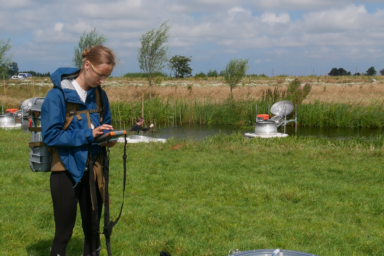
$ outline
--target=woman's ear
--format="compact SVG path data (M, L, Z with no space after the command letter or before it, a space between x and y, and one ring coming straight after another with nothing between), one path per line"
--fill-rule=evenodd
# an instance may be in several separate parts
M84 66L84 67L87 71L90 67L90 63L87 59L87 61L85 61Z

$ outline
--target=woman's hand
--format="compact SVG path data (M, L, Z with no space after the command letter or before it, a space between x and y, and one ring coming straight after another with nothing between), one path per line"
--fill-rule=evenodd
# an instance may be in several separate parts
M106 124L104 124L100 126L96 128L95 127L92 131L94 139L95 138L99 136L100 135L104 134L103 130L113 130L113 129L112 125Z
M154 127L153 123L152 125L151 123L150 128Z

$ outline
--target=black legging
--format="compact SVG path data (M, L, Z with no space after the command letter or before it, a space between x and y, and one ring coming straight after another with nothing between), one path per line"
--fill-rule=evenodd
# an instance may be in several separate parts
M53 203L55 226L55 236L51 248L50 256L58 256L56 255L64 256L65 254L67 245L71 237L75 223L77 210L77 202L79 202L82 220L82 225L85 238L84 245L83 254L87 255L100 249L100 242L99 225L102 207L102 201L100 193L96 188L97 192L98 211L93 211L91 201L89 179L89 171L85 172L82 179L74 189L73 187L75 184L68 171L64 171L60 172L52 172L50 178L51 195ZM95 186L97 187L97 180Z

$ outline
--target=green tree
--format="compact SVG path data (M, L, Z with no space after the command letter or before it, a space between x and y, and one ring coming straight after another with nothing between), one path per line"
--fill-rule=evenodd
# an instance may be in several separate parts
M368 76L372 76L376 75L377 72L376 71L374 67L370 67L366 72L367 77Z
M107 40L107 38L103 35L99 35L96 27L91 32L87 33L86 34L86 30L84 31L82 36L80 36L80 39L78 45L74 49L75 56L74 54L73 62L74 66L80 69L83 67L83 60L82 53L84 49L89 48L92 46L95 46L104 44Z
M192 68L189 67L190 62L192 57L187 57L178 55L174 55L169 61L169 65L168 63L169 68L173 71L176 78L180 78L192 76Z
M15 62L11 62L11 63L8 67L8 75L10 76L17 75L19 73L19 69L17 63Z
M13 54L7 56L7 52L10 51L11 47L10 40L9 38L6 42L2 39L0 39L0 74L2 78L3 76L7 78L9 77L8 72L8 68L9 66L12 62L12 58Z
M141 70L146 73L149 84L150 90L152 86L153 73L157 72L161 72L165 66L165 65L168 60L167 54L168 46L163 45L167 42L170 35L169 32L170 27L167 25L168 21L164 21L161 25L157 30L153 29L143 34L141 38L140 37L141 46L138 50L138 60Z
M352 75L350 74L352 73L348 72L342 68L336 69L338 68L334 68L327 74L330 76L339 76Z
M210 69L207 74L208 77L217 77L218 76L218 72L215 70L211 71L213 70Z
M225 71L224 78L226 82L230 87L231 99L233 96L232 91L237 85L245 76L248 69L250 68L248 64L248 59L238 59L234 59L229 61L229 62L226 67Z

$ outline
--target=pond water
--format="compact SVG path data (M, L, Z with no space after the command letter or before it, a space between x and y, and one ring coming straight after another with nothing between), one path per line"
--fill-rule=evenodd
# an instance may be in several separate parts
M233 132L250 133L254 133L254 128L251 127L247 128L241 128L230 125L195 125L191 126L187 125L182 126L162 128L157 128L155 132L147 132L142 135L167 139L173 137L176 139L180 139L189 138L195 140L202 140L207 137L219 134L232 134ZM384 129L366 129L368 128L361 129L339 128L320 128L302 127L298 127L296 135L294 127L286 127L286 133L293 136L305 136L318 137L342 139L346 139L353 138L358 136L367 139L372 139L384 133ZM128 130L129 128L128 124L120 126L118 122L111 125L113 125L115 129L124 129ZM280 127L277 131L282 133L284 132L284 128Z
M169 139L170 138L180 139L189 138L193 140L202 140L208 137L216 135L220 133L223 134L231 134L238 131L242 133L253 133L254 131L253 127L244 128L240 128L236 126L228 125L184 125L184 126L161 128L156 128L156 132L147 132L142 134L144 135L152 137ZM384 129L366 129L368 128L361 129L339 128L324 128L302 127L298 127L296 135L294 127L287 127L285 132L291 136L304 136L317 137L341 139L347 139L356 137L360 137L368 140L373 139L378 136L384 134ZM113 125L115 130L129 129L130 125L122 123L121 128L119 122L114 122ZM22 128L24 133L28 132L27 122L24 122ZM284 133L283 127L279 127L278 132Z

